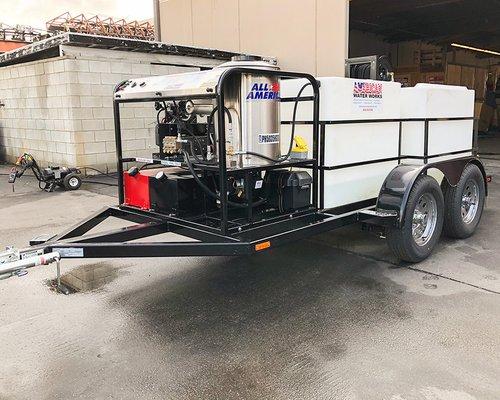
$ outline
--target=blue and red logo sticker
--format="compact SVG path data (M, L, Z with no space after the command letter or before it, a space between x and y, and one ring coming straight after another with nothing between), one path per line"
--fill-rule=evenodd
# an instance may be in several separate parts
M280 84L277 82L274 83L254 83L251 89L246 98L246 100L280 100Z
M382 98L383 87L381 83L365 82L354 82L353 93L353 97L364 98Z

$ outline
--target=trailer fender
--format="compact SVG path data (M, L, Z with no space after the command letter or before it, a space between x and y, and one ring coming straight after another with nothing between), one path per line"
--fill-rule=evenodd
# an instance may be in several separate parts
M382 186L377 199L377 205L376 209L382 211L395 211L399 214L396 220L396 225L401 228L405 218L406 207L409 196L415 182L421 175L426 174L428 170L435 168L441 171L448 184L455 187L458 183L465 167L471 163L477 165L482 173L485 184L486 194L487 196L487 179L485 170L481 161L475 157L461 158L420 165L401 164L395 167L387 176Z

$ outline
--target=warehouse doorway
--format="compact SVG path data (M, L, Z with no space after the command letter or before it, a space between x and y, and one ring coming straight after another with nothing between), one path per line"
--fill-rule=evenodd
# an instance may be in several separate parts
M478 132L479 151L486 157L500 157L500 1L452 0L380 0L375 2L371 0L351 0L350 5L349 57L357 57L375 54L387 54L393 64L395 80L406 86L413 86L419 83L433 83L465 86L475 91L475 105L474 110L475 128Z

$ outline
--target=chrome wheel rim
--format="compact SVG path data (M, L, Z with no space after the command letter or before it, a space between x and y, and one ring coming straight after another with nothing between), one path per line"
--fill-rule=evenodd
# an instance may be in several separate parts
M72 187L76 187L78 184L78 178L73 177L69 179L69 185Z
M437 203L435 197L429 193L424 193L419 199L413 213L412 230L412 235L415 242L418 246L424 246L431 240L437 224Z
M472 222L476 217L479 205L479 188L476 182L472 180L468 180L465 186L462 194L461 207L461 216L464 223L468 224Z

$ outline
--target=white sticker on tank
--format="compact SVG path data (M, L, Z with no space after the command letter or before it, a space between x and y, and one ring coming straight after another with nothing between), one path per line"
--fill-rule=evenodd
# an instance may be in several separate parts
M278 133L270 133L268 134L259 134L258 137L258 143L261 144L278 144L280 139L280 134Z
M84 256L84 252L83 248L70 247L68 248L53 248L52 250L59 253L61 257L65 257L69 258L73 257L74 258L79 258Z
M353 112L378 112L382 111L383 105L383 84L375 82L363 82L355 81L353 84Z
M153 163L154 161L153 159L138 157L135 158L136 162L147 163Z
M35 251L31 251L23 253L20 254L20 259L22 260L33 257L43 254L44 253L39 250L33 250Z
M168 166L177 166L177 167L182 165L182 163L181 162L166 160L162 160L159 162L163 165Z

